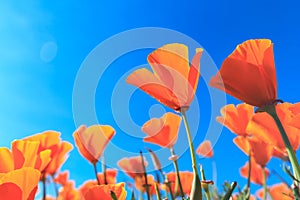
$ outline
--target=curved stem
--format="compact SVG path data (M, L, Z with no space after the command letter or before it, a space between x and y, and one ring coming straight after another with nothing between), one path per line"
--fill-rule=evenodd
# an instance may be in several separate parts
M180 175L178 165L177 158L173 159L174 169L175 167L175 169L177 181L175 182L179 184L177 185L176 183L175 188L175 193L179 192L178 191L178 187L176 187L176 185L179 186L180 191L180 195L182 198L183 200L184 198L184 194L180 178ZM173 157L177 157L176 156L175 152L173 148L170 148L171 154Z
M288 154L289 159L292 165L294 175L299 182L300 178L300 169L299 164L294 151L286 133L282 124L277 114L276 110L275 105L269 105L271 106L266 106L260 110L267 112L274 120L277 126L283 140Z
M101 184L99 179L97 175L98 172L97 171L96 163L93 163L95 176L96 176L97 184L100 185Z
M267 191L268 191L266 182L266 178L265 167L262 167L263 179L263 192L264 190L263 200L266 200L267 198Z

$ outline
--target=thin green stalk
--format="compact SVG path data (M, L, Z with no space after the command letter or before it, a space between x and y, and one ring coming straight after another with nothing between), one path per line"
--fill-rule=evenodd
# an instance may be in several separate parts
M46 200L46 176L44 172L43 173L42 177L43 189L43 200Z
M188 140L190 151L192 163L193 172L194 174L194 178L190 196L190 200L202 200L202 191L201 182L198 173L196 161L195 152L193 143L190 130L187 119L186 113L187 107L183 107L182 109L181 107L181 112L182 116L185 126Z
M270 106L266 106L259 110L261 110L267 112L274 120L277 126L283 140L288 154L289 159L292 165L294 175L299 182L300 178L300 169L299 164L294 151L289 140L287 135L281 122L277 114L276 110L275 105L268 105Z
M190 151L192 162L192 167L194 171L194 173L198 175L198 172L196 162L195 152L193 143L190 130L187 119L186 114L186 108L182 108L181 111L181 112L185 126L188 140Z
M263 179L263 192L264 190L263 200L266 200L267 198L267 190L268 192L266 181L267 177L266 176L265 167L262 167Z
M55 192L56 196L56 198L57 198L59 194L58 190L57 185L54 179L55 179L54 176L55 175L51 175L52 180Z
M204 185L203 188L205 192L205 195L207 200L211 200L210 193L209 192L208 185ZM206 179L203 167L204 166L200 165L200 171L202 178L203 181L207 180Z
M162 200L161 197L161 195L157 184L155 184L155 188L156 192L157 200Z
M251 176L251 170L252 166L251 159L251 152L250 154L251 150L248 155L249 155L249 161L248 159L249 165L248 175L247 179L248 178L247 183L247 187L250 191L250 187L251 181L250 182Z
M180 175L178 165L177 159L175 159L177 158L173 159L173 162L176 174L176 179L178 180L175 182L179 184L177 185L176 183L175 188L175 194L178 190L178 185L180 190L180 195L182 198L183 200L184 198L184 194L180 178ZM171 154L173 157L177 157L176 156L174 149L175 148L170 148Z
M230 188L226 193L222 200L229 200L230 199L232 194L234 190L237 185L237 182L232 182Z
M145 185L147 195L147 199L150 200L150 195L148 182L146 168L144 162L144 158L141 150L140 153L141 161L144 173L145 182L144 187Z
M107 185L108 184L107 180L106 167L104 155L102 157L102 170L104 178L104 184Z
M96 178L98 186L99 185L101 184L99 179L97 175L98 171L97 173L96 161L94 164L93 162L94 171Z
M168 188L170 193L171 199L171 200L175 200L175 198L174 198L172 189L171 184L168 179L167 176L168 175L166 175L161 171L163 170L160 170L162 174L162 175L164 178L164 182L165 184ZM166 191L168 197L168 192L166 189Z

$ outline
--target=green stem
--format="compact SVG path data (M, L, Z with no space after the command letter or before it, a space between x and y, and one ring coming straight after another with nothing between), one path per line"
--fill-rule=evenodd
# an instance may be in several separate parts
M265 167L262 167L263 179L263 189L264 193L263 198L265 200L267 199L267 193L268 189L267 188L266 179L267 179L265 171Z
M175 193L179 192L178 191L178 185L180 190L180 195L182 198L183 200L184 198L184 194L180 178L179 167L178 169L178 164L176 156L174 149L175 148L170 148L171 154L175 159L173 159L173 162L176 174L176 178L177 180L175 186Z
M288 156L290 161L292 165L294 175L299 182L300 178L300 169L299 164L294 151L289 140L287 135L281 122L277 114L276 110L275 105L271 105L269 106L265 106L262 110L268 113L274 120L278 128L285 145Z
M194 146L192 140L190 129L188 123L186 115L186 108L182 108L181 111L182 116L184 121L185 126L188 140L189 144L190 151L192 162L192 167L194 171L194 173L198 175L198 171L196 165L197 167L196 162L196 160Z
M107 185L108 184L107 180L106 167L104 155L102 157L102 170L104 178L104 184Z
M205 192L205 195L207 200L211 200L209 190L207 185L204 185L203 188ZM200 165L200 171L202 178L203 181L207 180L206 179L203 167L204 166Z
M58 190L57 185L54 179L55 179L53 174L52 176L51 176L54 187L55 192L56 196L56 198L57 198L59 194Z
M230 199L232 194L234 190L237 185L237 182L232 182L230 188L226 193L222 200L229 200Z
M171 184L168 179L167 176L168 175L165 175L162 171L161 169L160 171L161 173L164 178L164 183L168 188L170 193L171 199L172 200L176 200L174 198L172 189ZM166 191L168 197L168 192L166 189Z
M249 152L248 156L249 154L249 161L248 159L249 165L248 175L247 186L248 190L250 191L251 177L251 170L252 166L251 159L251 153Z
M144 187L145 185L147 195L147 199L150 200L150 195L148 182L146 169L144 161L144 159L142 151L140 151L140 153L141 161L144 173L145 182Z
M201 182L198 173L196 160L194 147L192 139L190 130L187 119L186 113L187 107L182 107L181 110L182 117L185 125L187 135L190 151L192 163L192 165L194 176L193 184L191 192L190 197L191 200L202 200L202 191Z
M94 164L93 162L95 177L96 175L97 184L100 185L101 184L99 179L97 175L98 171L97 173L96 161Z
M43 190L43 200L46 200L46 176L44 172L42 176Z
M159 189L157 183L155 183L155 188L156 192L157 200L162 200L161 197Z

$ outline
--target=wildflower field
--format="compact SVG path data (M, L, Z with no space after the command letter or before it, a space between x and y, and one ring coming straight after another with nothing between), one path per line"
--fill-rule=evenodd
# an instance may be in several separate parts
M73 59L78 63L77 57L70 54L69 59L61 58L59 51L67 50L56 45L63 41L51 39L40 50L40 61L33 60L27 63L38 66L46 63L48 68L40 74L36 73L37 69L18 69L39 78L32 82L15 72L13 67L3 69L3 74L13 72L14 80L0 74L0 91L3 95L1 106L0 125L9 129L0 129L0 200L177 200L300 200L300 169L298 152L300 141L300 102L290 97L297 96L298 90L297 80L286 78L295 74L289 75L277 72L293 73L288 67L277 64L277 52L282 52L277 37L267 34L268 30L262 34L248 33L245 27L241 25L245 30L239 39L232 38L225 42L229 48L215 56L220 60L213 71L213 54L185 34L165 28L138 28L122 32L110 37L105 36L105 26L101 27L102 40L98 46L84 50L77 47L78 55L82 55L80 68L75 72L70 70L72 66L61 69L72 78L72 91L65 89L69 82L68 77L48 80L48 75L55 74L56 59L62 59L66 65ZM53 23L67 18L60 18L34 11L35 17L27 21L27 14L19 18L16 11L29 10L38 4L11 9L18 6L13 3L5 3L0 13L12 22L2 25L12 30L11 34L3 35L3 47L13 46L3 51L0 46L0 63L11 63L11 66L23 66L23 60L14 59L18 56L17 48L13 48L18 42L6 46L5 38L16 39L22 38L23 32L17 33L20 27L28 31L34 22L40 25L48 18L53 18ZM124 4L112 5L101 2L101 9L114 25L107 25L103 17L98 23L113 29L117 23L122 26L122 20L133 20L125 18L113 19L126 9L126 17L131 16L129 11L140 11ZM92 20L95 7L77 3L69 7L74 6ZM29 81L19 90L15 92L21 95L11 99L14 85L25 80ZM144 64L136 65L132 60L123 58L134 51L136 60L143 60ZM68 25L73 21L68 21L60 28L67 32L68 27L76 27L76 31L83 34L84 28ZM120 67L114 71L102 66L120 65L119 58L129 69ZM27 100L32 107L26 107L26 99L20 99L22 94L32 90L38 97L29 92ZM31 58L30 53L36 51L22 47L21 55ZM57 2L57 6L52 5L53 12L60 12L59 7L65 8L64 3ZM29 41L41 40L33 32L28 39L24 32L24 38ZM205 133L201 123L213 119ZM262 12L273 12L255 7L259 16L266 16ZM248 5L245 10L245 16L252 18L257 15L247 14L252 6ZM176 2L173 6L178 9L187 5ZM46 117L46 111L56 114L51 119ZM149 109L148 101L155 103L146 114L144 109ZM159 23L164 13L159 13L155 22ZM47 95L47 90L52 90L58 96ZM38 104L42 101L51 102L51 107L44 106L49 104ZM179 21L171 22L176 26L186 24ZM245 164L232 167L236 160ZM19 132L3 133L3 130L18 130ZM228 140L220 133L229 134L232 139ZM294 88L288 89L290 82L296 82ZM213 94L204 95L211 92L222 94L216 98ZM114 15L109 12L115 9L121 12ZM53 25L48 25L47 30L54 31ZM148 50L146 55L138 51L142 49ZM180 16L168 9L171 16ZM235 10L241 10L241 5L235 5ZM203 116L202 109L211 112ZM220 14L215 21L227 16ZM27 47L27 43L20 39L20 43ZM263 8L269 8L269 5L259 4ZM70 49L77 46L70 42ZM270 19L270 23L275 23L276 19ZM148 24L141 17L142 24ZM14 117L18 118L17 123L13 121ZM185 14L192 17L186 9ZM50 85L38 85L45 82ZM215 34L213 30L207 34ZM214 148L218 144L222 148ZM234 23L239 24L238 18ZM71 107L67 102L72 101ZM160 111L153 114L155 109ZM212 4L205 5L212 8ZM43 110L42 114L36 110ZM295 47L300 44L295 42Z

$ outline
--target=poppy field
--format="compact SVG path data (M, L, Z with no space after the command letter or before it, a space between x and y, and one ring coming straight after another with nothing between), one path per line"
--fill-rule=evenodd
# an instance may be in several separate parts
M0 147L0 200L35 200L40 193L43 200L121 200L130 199L161 200L165 199L172 200L178 199L185 200L230 200L252 200L256 199L269 200L285 200L300 199L299 183L300 179L300 167L296 153L300 144L300 103L290 103L278 98L278 91L273 42L268 39L251 39L237 45L231 54L225 58L217 73L210 80L209 85L241 101L240 105L231 104L223 105L218 116L215 116L217 122L236 135L232 142L246 155L245 165L241 167L239 171L233 171L247 180L247 185L240 185L235 181L223 183L223 188L219 188L210 177L205 174L205 167L197 161L196 156L201 156L207 159L223 152L214 151L211 141L205 139L199 144L194 142L189 124L192 119L187 116L196 94L198 83L201 77L201 60L204 49L199 47L191 51L186 44L176 43L166 44L154 50L148 55L147 60L151 69L141 67L135 70L126 77L126 83L132 85L171 110L158 118L153 118L145 121L141 129L144 134L143 142L153 144L170 151L169 158L173 165L172 172L166 172L161 163L160 154L149 148L140 150L139 156L129 157L124 157L117 162L118 169L111 168L105 163L109 158L109 154L104 154L106 148L113 138L118 137L118 133L110 124L96 124L89 126L83 124L73 131L73 141L63 140L60 132L49 130L12 141L10 147ZM72 159L69 155L71 151L76 151L89 163L91 169L84 169L93 171L94 176L79 185L70 178L72 171L61 169L67 159ZM192 171L183 171L179 168L181 164L175 148L178 138L180 126L184 126L189 149L190 160L186 161L191 167ZM267 165L271 159L278 159L282 164L277 170L283 170L285 177L279 177L278 182L271 185L266 184L271 172ZM126 181L118 180L117 175L120 170L126 174ZM154 172L146 170L150 161L156 167ZM144 155L146 150L151 156L152 160L147 160ZM260 189L253 190L253 184L258 185ZM48 187L53 187L55 192L49 192ZM103 168L98 167L99 162Z

